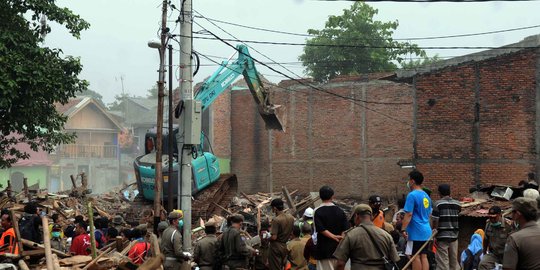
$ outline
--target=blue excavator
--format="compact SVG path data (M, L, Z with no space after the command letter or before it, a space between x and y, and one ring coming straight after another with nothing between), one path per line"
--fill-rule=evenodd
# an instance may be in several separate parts
M242 74L258 108L259 113L264 121L267 129L284 131L284 108L279 105L273 105L270 101L270 93L264 86L255 67L254 62L246 46L239 44L236 48L237 60L231 61L232 57L222 62L220 67L202 85L194 95L194 100L200 101L200 109L204 111ZM198 217L207 218L216 210L216 205L226 206L227 202L237 193L237 180L235 174L221 174L218 158L212 152L205 152L203 142L190 150L193 157L192 164L192 192L194 196L192 217L196 220ZM136 158L134 162L134 166L139 194L151 202L154 198L156 139L156 127L148 131L145 136L145 154ZM178 191L179 159L182 155L178 150L177 141L179 130L176 126L171 133L166 127L163 131L163 177L164 181L163 190L173 189L173 198L177 198ZM173 136L173 161L168 161L168 136ZM184 103L180 102L176 107L175 112L177 119L182 113ZM168 175L168 162L173 162L173 175ZM201 142L205 141L206 136L202 133ZM163 195L167 200L167 191Z

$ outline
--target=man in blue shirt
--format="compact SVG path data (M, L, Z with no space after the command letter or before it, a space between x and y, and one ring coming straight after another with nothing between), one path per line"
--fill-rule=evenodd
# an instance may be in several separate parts
M432 203L430 198L426 192L422 190L422 185L424 178L422 174L418 171L414 170L409 173L409 179L406 186L411 190L406 199L404 210L406 212L402 225L402 231L407 239L407 244L405 253L410 256L414 255L424 244L424 243L430 239L432 231L430 224L430 217L432 210ZM429 264L427 254L428 250L424 248L418 257L416 257L412 264L412 270L429 270Z

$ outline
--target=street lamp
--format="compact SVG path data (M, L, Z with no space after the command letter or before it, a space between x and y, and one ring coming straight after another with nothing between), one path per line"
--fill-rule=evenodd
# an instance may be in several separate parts
M165 60L165 36L162 35L161 42L152 41L148 42L148 46L159 50L160 61L159 70L159 78L157 82L158 86L158 98L157 121L156 144L156 161L155 165L154 206L154 232L157 236L157 225L161 220L161 200L163 179L162 162L163 119L163 101L165 77L165 70L164 66Z
M168 44L167 46L168 52L169 75L168 108L168 171L168 186L167 191L168 201L167 205L168 211L172 211L173 207L173 193L172 184L174 179L173 168L174 159L173 158L173 138L174 134L173 129L173 76L173 50L172 45ZM161 41L157 40L151 40L147 43L150 48L160 49L160 54L165 52L162 48ZM162 69L164 63L160 63L160 72ZM164 75L160 74L160 78L164 79ZM160 98L158 95L158 103ZM164 66L163 71L164 73ZM157 176L156 179L157 182Z

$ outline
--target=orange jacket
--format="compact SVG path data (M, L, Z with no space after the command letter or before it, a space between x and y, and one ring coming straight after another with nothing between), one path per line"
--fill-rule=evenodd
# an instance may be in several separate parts
M385 223L384 212L380 210L379 211L378 215L375 216L375 212L374 215L373 224L378 227L382 229L384 229L384 221Z
M2 247L6 245L8 245L8 246L7 250L3 251L0 252L0 254L10 253L18 255L19 253L19 248L16 240L15 233L13 228L9 229L3 233L0 239L0 247Z

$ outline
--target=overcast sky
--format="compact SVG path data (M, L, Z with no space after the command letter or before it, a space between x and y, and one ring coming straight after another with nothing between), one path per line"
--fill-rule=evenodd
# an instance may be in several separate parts
M74 1L60 0L58 4L69 8L92 24L90 29L83 32L80 40L71 37L66 30L53 24L53 32L46 37L46 46L61 48L66 55L80 56L84 67L81 77L89 81L91 89L103 95L105 103L110 103L122 90L120 77L124 77L124 90L132 95L145 96L147 90L154 85L158 77L157 71L159 62L157 50L146 47L149 39L157 39L161 13L160 0L80 0ZM398 20L400 25L393 38L409 38L474 33L540 25L540 18L537 14L540 9L540 2L513 2L450 3L369 3L380 11L376 18L383 21ZM259 0L194 0L194 9L209 18L250 26L297 33L306 33L308 29L322 29L329 15L339 15L353 3L348 1ZM540 34L540 28L471 37L413 41L422 46L501 46L519 41L530 35ZM288 46L248 44L271 59L271 61L250 48L252 56L263 62L298 62L298 57L302 52L303 46ZM271 33L218 23L222 28L242 40L251 40L305 43L305 37ZM219 41L195 39L193 49L208 56L228 57L235 51ZM429 56L437 55L444 57L464 55L479 50L426 50ZM278 66L274 67L294 78L304 75L302 66L298 63L291 63L286 65L290 72ZM193 81L198 82L216 71L217 65L203 66ZM195 18L201 25L223 38L232 38L204 19ZM258 66L259 71L269 80L276 82L286 78L264 67ZM178 34L179 28L175 28L175 22L179 12L175 10L170 17L169 26ZM202 64L213 64L203 57ZM201 30L199 26L194 26L194 31ZM175 6L180 7L180 1L176 1ZM173 60L178 63L178 53Z

